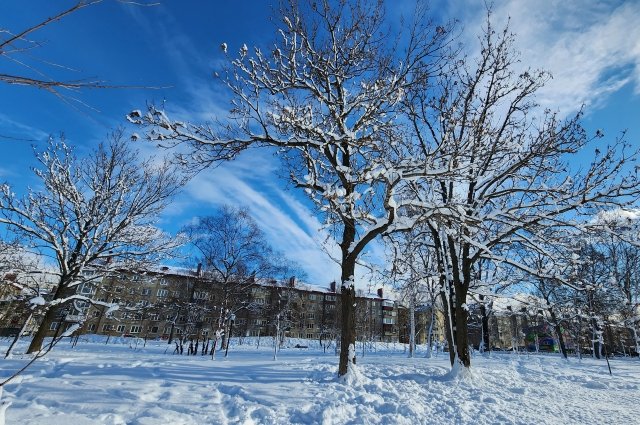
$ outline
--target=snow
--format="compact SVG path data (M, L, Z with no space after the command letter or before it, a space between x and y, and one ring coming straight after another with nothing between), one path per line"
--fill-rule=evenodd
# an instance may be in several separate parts
M41 296L37 296L29 300L29 304L32 306L44 306L46 303L45 299Z
M601 423L636 423L640 413L637 397L640 389L640 363L639 359L617 358L611 360L613 375L609 376L606 362L589 359L564 361L557 355L498 353L473 358L472 373L449 372L448 353L441 353L429 359L424 358L424 347L420 347L416 358L408 358L401 344L378 344L376 351L358 357L358 379L349 379L349 385L336 377L337 359L333 350L324 354L314 341L304 341L308 349L293 348L299 340L290 340L274 362L270 345L264 342L258 350L253 342L231 346L228 357L172 355L172 347L161 341L148 342L145 348L121 338L111 339L108 344L98 337L82 337L74 349L66 339L43 359L38 361L17 380L5 386L2 400L6 406L7 424L140 424L385 424L464 423L483 424L506 423L518 424ZM0 363L0 375L7 376L26 362L17 355ZM15 353L24 351L28 340L22 340ZM0 342L0 349L6 349L7 340Z

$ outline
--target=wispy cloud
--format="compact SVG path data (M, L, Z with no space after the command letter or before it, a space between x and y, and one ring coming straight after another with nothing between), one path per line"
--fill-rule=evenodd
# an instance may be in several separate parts
M501 29L510 19L510 29L517 35L516 48L520 52L521 66L547 70L552 73L553 79L537 94L540 105L567 114L577 111L583 104L595 109L606 105L610 95L630 83L636 94L640 94L640 28L640 2L613 0L597 2L586 0L540 0L535 2L524 0L507 0L493 3L492 23L496 29ZM481 32L486 16L482 3L469 0L465 2L449 2L447 15L460 19L464 29L463 39L466 44L477 46L476 36Z
M321 242L326 236L321 229L321 224L305 205L289 193L282 189L283 183L279 182L275 172L278 165L276 160L272 157L264 155L265 151L249 151L238 160L204 172L197 176L186 188L186 199L180 201L183 206L191 205L189 212L194 215L206 215L213 209L227 204L247 207L252 215L260 225L272 245L289 259L295 261L307 272L309 283L324 285L339 278L340 274L338 267L322 248ZM187 211L181 210L180 214L184 220L189 220Z
M5 138L13 142L18 142L22 141L27 142L35 142L46 141L50 137L48 133L38 128L30 126L18 121L3 113L0 113L0 138Z

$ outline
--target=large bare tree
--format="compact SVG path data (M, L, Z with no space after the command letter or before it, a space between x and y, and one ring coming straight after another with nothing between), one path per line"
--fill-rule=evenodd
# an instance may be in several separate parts
M299 2L285 1L280 12L276 43L265 49L240 46L238 55L222 78L232 94L231 121L225 125L192 124L170 119L166 112L152 107L147 112L135 111L128 115L129 121L147 128L146 137L164 144L187 144L190 154L181 158L201 167L232 158L249 147L274 147L283 161L286 172L295 186L304 190L334 233L340 247L342 324L339 375L345 375L355 360L355 262L370 242L396 225L398 204L394 195L403 178L428 174L431 169L407 160L413 148L405 143L410 130L403 114L402 100L413 85L422 84L440 71L442 58L449 39L449 28L432 26L425 18L424 10L417 8L414 21L402 23L407 32L394 34L387 27L382 0L375 3L359 0ZM230 47L223 43L224 52Z
M439 207L443 214L427 221L436 250L442 287L442 297L448 319L447 335L452 365L458 362L467 369L470 365L467 298L474 284L478 264L481 260L534 272L508 254L509 247L515 243L530 250L543 252L547 234L556 230L571 228L578 229L597 209L628 205L636 201L640 190L637 175L630 164L637 155L623 139L617 139L606 145L600 141L602 133L589 137L580 124L581 113L567 119L549 110L543 111L535 104L535 93L551 77L543 71L520 70L513 48L513 37L508 28L497 32L489 23L482 36L479 56L475 59L463 58L452 63L451 68L441 76L438 89L411 94L407 99L421 142L440 157L443 165L457 169L455 176L434 179L410 193L432 208ZM591 148L589 163L580 166L577 154Z
M178 245L179 240L169 238L153 225L167 203L183 184L183 178L169 164L150 160L140 162L136 151L131 150L120 132L115 132L90 155L84 158L77 158L72 149L61 140L51 140L45 152L35 153L39 164L33 171L42 185L37 189L32 189L23 197L18 197L7 183L1 186L0 199L0 221L25 245L51 258L54 263L58 281L50 302L45 305L44 319L34 337L28 351L38 351L51 324L60 313L63 306L74 299L88 300L83 296L75 294L76 286L86 281L83 272L89 268L98 273L93 276L98 278L106 271L117 266L122 267L168 253Z

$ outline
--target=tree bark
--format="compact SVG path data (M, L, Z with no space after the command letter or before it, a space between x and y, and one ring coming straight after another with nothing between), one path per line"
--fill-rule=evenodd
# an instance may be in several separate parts
M414 295L412 294L410 295L409 318L409 327L410 325L409 334L409 357L412 358L414 357L415 347L416 323L415 325L415 302Z
M558 338L558 342L560 347L561 353L566 360L568 355L564 339L562 334L562 330L559 322L557 319L557 317L552 309L548 309L549 313L552 320L556 334Z
M470 368L471 360L468 341L468 312L466 308L466 292L461 288L456 288L455 309L456 324L455 331L457 353L458 361L466 368Z
M484 346L484 350L490 350L490 343L489 322L489 318L486 307L484 303L485 296L480 294L479 298L481 302L480 305L481 318L482 334L482 342Z
M355 316L354 312L355 298L354 276L355 268L355 257L351 257L347 256L343 261L342 266L342 273L341 280L342 284L341 291L341 314L342 312L341 330L340 357L338 375L343 377L348 371L348 366L350 362L356 364L355 351L353 349L353 358L349 358L349 348L352 344L355 348L355 340L356 336L355 327Z
M432 355L432 337L433 333L434 321L436 320L435 307L435 303L432 303L431 310L431 318L429 326L427 333L426 346L427 344L427 352L426 357L431 359Z
M51 325L54 321L57 315L62 310L62 305L57 305L47 309L45 314L27 350L26 354L31 354L40 351L42 347L42 345ZM54 301L62 298L66 288L66 283L64 278L62 278L56 289L53 299Z
M454 332L455 326L455 317L453 313L453 309L451 308L450 299L451 295L447 296L445 288L441 293L443 307L444 311L445 319L445 330L446 338L449 350L450 363L452 367L455 361L456 343Z

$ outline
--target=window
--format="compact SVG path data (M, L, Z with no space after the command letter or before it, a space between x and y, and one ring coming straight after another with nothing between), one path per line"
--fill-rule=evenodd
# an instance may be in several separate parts
M308 319L315 319L315 314L313 313L308 313L307 316Z
M208 292L204 291L197 291L195 292L194 293L194 298L196 299L205 300L209 298L209 296Z
M102 330L106 332L114 330L113 329L113 325L111 324L105 324L102 326Z
M149 288L142 288L141 293L141 294L147 296L145 295L150 295L151 291L151 289Z
M314 301L316 300L316 295L314 294L309 294L309 300Z
M161 285L167 285L168 283L166 278L163 278L159 279L160 286Z
M334 301L336 300L336 296L332 295L327 295L326 297L325 295L325 300L330 301Z
M180 297L180 292L178 291L173 291L172 295L177 298Z
M150 332L153 333L158 333L158 331L159 327L157 326L153 326L150 328Z
M158 297L164 297L168 296L169 291L166 289L158 289L157 294Z
M153 314L152 313L149 317L149 320L154 321L160 320L159 319L159 314L157 313Z
M136 289L134 288L130 288L129 293L131 295L135 295L136 291Z
M57 330L59 326L59 322L52 322L50 325L49 329L52 330Z
M116 286L115 291L117 293L122 293L123 289L123 287L119 287L121 286L117 287Z
M140 332L142 328L140 325L132 325L130 329L130 333L140 333Z
M75 313L76 311L79 315L81 313L89 307L90 305L88 302L80 300L76 300L73 304L76 309L79 309L74 311Z
M93 292L93 285L86 283L82 284L82 285L80 289L80 293L83 294L92 294Z
M260 305L265 304L265 299L261 298L257 298L256 300L255 298L255 302Z
M165 334L170 334L171 332L171 326L165 326L163 332Z
M125 330L125 325L118 325L116 330L118 331L116 332L124 332Z
M181 316L179 317L178 318L178 322L181 323L185 322L186 318L185 316Z
M100 315L101 314L100 311L93 311L92 315L94 318L98 318Z
M306 336L307 339L313 339L314 337L315 336L311 333L307 333Z
M118 298L113 298L112 301L113 304L118 304L120 303L120 299Z
M383 318L383 324L388 325L394 324L394 322L392 318Z
M89 324L87 328L88 331L93 332L96 330L96 324L92 323L93 324Z
M306 324L307 329L313 329L314 327L314 323L307 323L307 326Z

